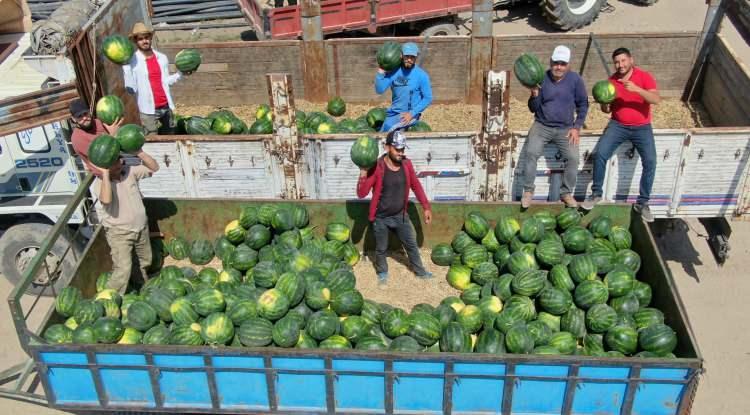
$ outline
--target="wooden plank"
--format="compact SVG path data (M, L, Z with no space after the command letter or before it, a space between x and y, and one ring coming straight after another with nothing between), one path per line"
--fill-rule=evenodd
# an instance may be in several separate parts
M324 41L307 41L303 43L302 50L303 61L302 72L305 90L305 99L314 102L323 102L327 101L329 97L328 88L328 76L326 50Z

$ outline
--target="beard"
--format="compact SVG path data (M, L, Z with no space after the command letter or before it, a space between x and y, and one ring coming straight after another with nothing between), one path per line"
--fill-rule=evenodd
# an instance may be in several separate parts
M388 156L389 158L394 164L399 165L400 165L402 161L402 157L398 155L395 155L395 156L389 153Z

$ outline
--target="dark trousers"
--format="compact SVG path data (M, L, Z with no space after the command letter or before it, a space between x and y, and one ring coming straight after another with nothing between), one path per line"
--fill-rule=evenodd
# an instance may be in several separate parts
M654 180L657 161L654 136L651 124L640 126L626 126L614 120L610 121L594 150L593 159L594 165L592 189L592 197L602 197L602 188L608 161L620 145L625 141L629 141L633 144L641 159L642 171L639 193L637 204L647 204L650 198Z
M417 274L424 274L426 271L423 265L417 243L415 230L407 214L399 214L387 217L377 217L373 223L373 229L375 237L376 247L376 253L375 268L378 273L383 273L388 271L386 256L388 246L389 232L391 229L395 232L406 250L412 269Z
M283 7L284 0L274 0L274 7L276 8ZM293 6L293 5L297 5L297 0L288 0L288 5Z

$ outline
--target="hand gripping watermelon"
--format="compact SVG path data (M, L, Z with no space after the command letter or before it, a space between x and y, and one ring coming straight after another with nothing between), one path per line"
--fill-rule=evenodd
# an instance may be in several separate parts
M603 80L595 83L592 89L592 94L596 102L603 104L609 104L615 100L616 96L616 90L614 86L611 81L607 80Z

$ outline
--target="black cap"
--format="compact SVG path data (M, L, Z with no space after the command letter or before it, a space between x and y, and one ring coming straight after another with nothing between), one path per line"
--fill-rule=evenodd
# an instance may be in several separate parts
M70 103L69 107L71 115L75 118L77 118L89 112L89 107L80 99L76 99Z

